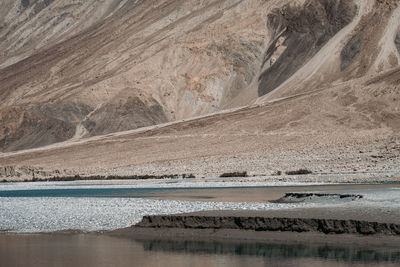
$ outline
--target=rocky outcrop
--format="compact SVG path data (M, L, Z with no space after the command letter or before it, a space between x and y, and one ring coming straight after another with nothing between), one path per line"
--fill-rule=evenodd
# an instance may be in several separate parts
M397 1L388 0L388 1L379 0L374 3L372 11L364 15L359 23L353 32L351 37L343 48L340 55L341 62L340 69L346 75L348 79L357 77L361 77L367 73L374 65L380 65L379 71L382 71L382 62L379 62L379 55L384 49L383 47L388 46L393 44L379 43L386 36L383 36L385 27L398 27L395 25L389 25L393 23L388 20L393 14L398 5ZM397 59L394 62L393 55L390 55L384 60L389 61L390 68L398 65Z
M126 89L113 99L91 113L82 123L88 132L92 135L97 135L133 129L167 122L167 118L162 107L155 99L151 97L137 96L134 89Z
M357 34L351 38L347 44L346 44L341 53L341 71L345 70L352 64L356 57L360 54L361 48L361 34Z
M7 151L42 146L65 140L71 138L75 132L75 126L69 122L63 121L50 116L48 116L42 113L30 112L22 107L15 106L2 109L0 109L0 151Z
M357 200L363 198L363 195L355 194L346 194L324 193L287 193L281 198L270 202L275 203L298 203L303 202L309 200L313 200L317 199L318 201L325 200L323 199L328 200L330 201L339 199L344 200L348 200L352 201Z
M42 169L44 168L29 166L0 166L0 181L5 182L11 179L14 181L37 181L43 179L52 177L52 178L70 175L70 172L66 170L55 170L49 171Z
M397 49L400 55L400 31L399 31L396 36L395 40L395 44Z
M383 223L352 220L306 218L284 218L252 217L237 217L231 216L227 217L209 216L196 216L174 215L160 215L158 216L144 216L141 222L140 221L135 227L160 228L180 228L203 229L236 229L262 231L280 231L303 232L318 232L326 234L353 234L370 235L374 234L395 235L400 235L400 225L392 223Z
M274 40L269 47L266 53L264 64L265 71L261 74L258 92L259 96L263 96L276 88L291 76L304 65L340 30L353 20L357 11L357 6L353 1L343 0L307 0L303 6L299 6L294 4L289 4L280 9L276 9L268 18L270 27L275 34L272 39ZM283 51L279 51L280 47L284 47Z

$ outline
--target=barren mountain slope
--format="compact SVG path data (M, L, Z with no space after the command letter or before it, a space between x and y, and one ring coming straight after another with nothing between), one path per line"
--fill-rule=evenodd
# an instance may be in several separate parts
M0 67L4 68L36 53L41 49L48 47L56 43L69 38L79 32L86 29L107 17L112 15L115 11L124 6L127 1L113 0L102 1L88 0L84 1L68 0L2 0L0 7L0 48L2 52L0 55Z
M104 0L111 7L123 6L107 17L108 11L104 13L103 18L87 27L86 18L77 19L75 27L69 26L69 31L63 35L47 22L47 16L59 8L85 10L82 3L70 7L74 1L44 1L49 6L37 12L35 7L40 1L27 9L20 3L20 9L35 21L20 24L35 33L14 42L11 36L20 36L15 32L13 24L6 24L5 37L1 45L5 47L6 58L13 58L13 48L21 55L24 51L17 46L19 42L35 43L36 39L46 39L50 35L41 24L51 28L61 36L50 40L56 45L48 45L32 52L28 46L31 56L0 69L0 109L18 107L34 115L40 114L45 120L52 121L55 128L62 123L67 125L67 131L64 135L46 139L67 139L75 136L71 132L76 128L76 136L110 133L208 113L222 109L232 98L247 87L257 76L268 37L267 16L271 9L287 1L198 0L122 1L112 4ZM17 130L1 134L3 151L32 147L34 144L17 142L17 131L24 131L21 125ZM96 1L90 5L92 9L106 8ZM29 133L31 137L40 138L41 129ZM63 13L57 13L60 20L64 17ZM108 128L110 116L114 121ZM137 110L135 103L142 103ZM121 109L120 100L125 103ZM133 101L125 101L130 96ZM256 93L250 99L256 99Z
M317 174L329 173L358 174L372 173L381 177L400 177L400 125L398 80L400 69L396 69L371 78L364 78L342 84L338 86L282 100L256 107L242 109L164 126L114 134L57 144L44 148L5 154L0 157L3 166L31 166L44 168L49 176L58 175L64 169L66 174L113 175L156 175L193 173L197 176L215 176L225 172L244 171L257 175L270 175L279 170L284 171L306 168Z
M39 146L39 143L23 142L19 139L21 131L26 140L36 139L47 140L48 144L56 141L131 129L206 114L226 108L246 105L272 90L288 79L309 60L340 30L355 19L358 8L354 1L334 0L280 1L238 0L181 1L177 0L151 1L110 1L86 3L65 0L61 1L30 1L5 5L13 8L7 14L3 31L4 63L0 73L0 113L6 112L11 107L43 119L49 129L66 128L63 132L39 128L28 130L23 129L23 125L4 126L0 135L2 150L7 151ZM28 55L26 59L17 61Z
M216 175L224 171L245 170L260 174L270 174L278 170L309 168L316 172L374 172L399 176L400 146L400 68L400 8L395 0L364 0L240 1L175 1L139 1L119 10L112 16L65 41L44 49L22 61L0 70L1 142L4 150L27 148L68 139L72 140L42 148L0 155L0 166L26 165L48 169L53 176L55 170L68 169L67 173L129 175L136 174L195 173L199 175ZM217 112L209 116L125 132L119 131L187 118ZM243 109L218 112L223 109L245 105ZM81 137L105 133L111 134L86 139Z
M293 55L290 42L286 49L278 58L277 62L269 69L261 75L259 88L260 96L264 95L262 90L268 90L268 81L273 80L275 75L280 76L285 75L285 79L279 85L274 87L274 92L266 95L257 100L259 103L333 86L342 82L379 73L397 67L399 63L400 56L398 48L398 34L400 30L400 9L397 0L367 0L358 2L358 14L351 22L334 36L318 51L313 50L320 45L317 36L325 40L326 34L320 34L320 30L312 30L308 28L300 30L300 36L311 33L312 37L304 38L309 41L315 40L313 44L307 46ZM290 27L281 35L290 40L298 35L290 34ZM293 68L293 64L297 66L296 73L289 76L288 68ZM312 26L326 30L326 26L316 25L313 20ZM299 45L294 45L295 49L299 49ZM309 56L304 61L304 55ZM331 3L336 1L324 1ZM288 33L290 37L285 37ZM299 59L302 64L298 63ZM303 38L299 37L303 42Z

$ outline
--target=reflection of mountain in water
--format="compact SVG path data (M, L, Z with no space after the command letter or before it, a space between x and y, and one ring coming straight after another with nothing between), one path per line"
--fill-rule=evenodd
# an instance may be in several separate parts
M327 260L333 260L346 262L381 263L400 263L400 251L387 249L381 250L365 248L349 247L341 247L324 245L296 244L275 244L253 243L204 242L194 241L176 241L158 240L154 241L146 240L144 241L137 241L143 244L144 250L149 251L159 251L179 253L208 254L231 254L239 256L253 256L274 259L289 259L312 258L317 258Z

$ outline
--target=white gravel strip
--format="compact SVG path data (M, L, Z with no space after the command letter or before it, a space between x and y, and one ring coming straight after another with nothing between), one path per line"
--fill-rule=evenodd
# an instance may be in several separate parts
M207 210L257 210L278 209L294 207L294 204L246 203L174 201L131 198L0 198L0 230L12 232L49 232L63 230L79 229L85 231L108 230L126 227L130 226L140 221L144 215L163 214L169 214Z

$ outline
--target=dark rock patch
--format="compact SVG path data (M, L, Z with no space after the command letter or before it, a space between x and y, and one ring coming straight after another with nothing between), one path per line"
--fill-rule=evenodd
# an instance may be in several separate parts
M356 57L360 54L362 45L361 42L361 33L358 33L351 38L345 46L341 52L340 59L341 57L341 71L345 71L354 61Z
M259 96L264 95L272 91L285 81L299 69L321 49L324 44L340 30L353 20L357 11L357 7L353 1L343 0L307 0L302 8L287 5L280 9L276 9L268 16L269 26L275 34L275 39L268 48L265 57L264 64L271 64L271 65L260 77L258 92ZM280 36L285 39L282 45L286 46L286 49L273 64L271 62L272 57L277 48L277 43Z
M146 99L133 95L127 96L119 96L109 102L98 110L86 120L83 123L86 129L93 135L98 135L121 131L134 129L162 123L167 121L164 111L160 104L154 99L150 97Z
M0 151L13 151L23 149L33 148L50 144L67 140L73 136L75 132L75 126L70 123L50 117L40 113L32 113L21 107L10 107L0 111Z
M11 107L0 110L0 151L9 151L32 148L57 142L64 141L73 137L76 129L76 125L83 120L93 109L86 104L75 101L61 101L63 102L43 103L32 104L24 107Z
M21 0L21 5L25 8L26 8L30 5L30 1L28 0Z
M288 175L303 175L312 174L312 171L307 169L298 169L300 170L288 171L285 173Z
M76 101L64 101L60 102L48 103L33 105L27 108L33 113L40 113L46 116L50 117L70 123L77 123L85 119L85 117L94 109L89 106L83 103Z
M371 30L367 27L370 23L371 25L377 17L377 13L373 13L370 18L367 19L362 27L358 30L356 34L352 36L341 51L340 60L341 58L341 69L342 73L344 71L353 64L362 51L363 45L363 36L368 35L368 30Z
M41 12L41 11L47 7L53 2L56 0L44 0L39 2L34 6L34 12L37 13Z
M342 72L346 72L346 80L355 77L361 77L366 74L378 56L380 51L379 46L376 45L382 37L385 27L389 22L388 20L397 6L397 1L390 1L376 1L373 9L368 13L361 17L360 23L356 27L352 37L347 43L341 52L340 58L341 60L341 65L340 67ZM391 60L390 64L393 66L397 66L397 57L395 61Z
M395 40L395 44L398 51L400 54L400 31L399 31L396 36Z
M247 174L247 172L227 172L229 173L224 173L220 175L221 178L226 177L245 177L249 176Z
M363 198L363 195L351 194L345 194L325 193L286 193L285 196L279 199L272 201L269 202L274 203L298 203L303 202L308 199L318 198L319 199L323 198L324 199L345 199L353 201L359 199Z

